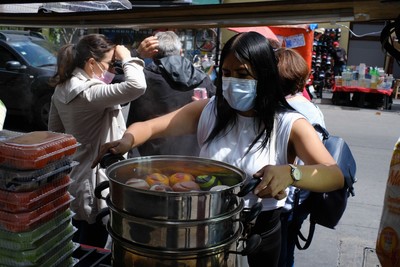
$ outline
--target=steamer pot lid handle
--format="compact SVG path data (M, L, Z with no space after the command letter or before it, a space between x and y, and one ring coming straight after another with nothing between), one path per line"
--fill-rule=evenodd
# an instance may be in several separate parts
M260 202L257 202L250 208L243 211L243 215L242 219L243 223L247 223L246 224L251 222L256 218L257 218L260 213L261 213L263 206L264 205Z
M102 223L102 219L107 216L111 214L110 213L109 208L104 208L102 209L101 209L99 213L96 216L96 222L100 223L101 221Z
M241 189L236 196L243 197L254 190L257 185L261 182L261 179L259 178L252 178L254 179L250 179Z
M107 153L101 158L100 163L100 167L102 168L106 168L113 164L114 163L125 159L121 154L117 154Z
M100 183L95 187L94 193L96 198L100 199L107 200L107 197L105 197L102 195L102 191L108 188L109 188L109 181L104 181Z

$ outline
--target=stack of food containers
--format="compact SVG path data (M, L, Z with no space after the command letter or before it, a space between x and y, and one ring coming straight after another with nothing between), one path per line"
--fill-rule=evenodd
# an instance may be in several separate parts
M73 266L72 254L78 245L72 242L72 237L76 229L72 226L71 219L74 214L69 208L72 197L68 192L69 185L72 181L68 174L77 163L71 157L76 151L78 144L72 135L43 131L37 131L22 134L0 141L0 266Z

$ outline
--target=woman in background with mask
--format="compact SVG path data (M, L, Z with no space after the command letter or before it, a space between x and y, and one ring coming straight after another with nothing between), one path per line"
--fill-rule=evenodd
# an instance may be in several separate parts
M226 43L221 53L216 95L210 99L195 101L169 114L147 121L135 123L129 126L122 139L103 145L99 155L92 165L95 166L102 156L109 151L116 154L124 153L149 139L153 138L197 132L199 144L201 148L200 157L222 161L242 169L247 175L246 182L254 178L262 179L254 191L245 196L245 207L250 207L262 197L263 209L251 230L252 234L261 234L262 242L255 252L247 256L250 267L277 266L280 252L281 239L280 218L281 209L285 203L286 191L289 185L317 191L329 191L343 187L344 182L342 173L316 134L314 129L301 114L294 111L288 104L280 87L276 58L273 49L266 38L255 32L238 33ZM303 166L288 165L293 162L297 155L307 164Z
M126 128L120 104L136 99L146 91L146 84L143 70L144 62L138 58L132 58L130 52L125 46L115 45L103 35L97 34L89 34L81 38L77 44L66 44L59 51L57 72L51 81L56 87L52 97L48 127L50 131L72 134L80 144L78 150L72 158L80 163L70 172L70 177L75 182L70 185L70 192L75 198L71 204L71 210L76 213L72 223L78 228L73 240L79 243L99 247L104 247L108 234L102 222L96 223L96 216L102 207L107 207L103 200L97 199L94 195L94 187L105 178L104 171L98 167L91 169L91 163L99 151L101 144L121 138ZM126 81L116 84L110 84L113 79L113 64L115 60L121 61Z

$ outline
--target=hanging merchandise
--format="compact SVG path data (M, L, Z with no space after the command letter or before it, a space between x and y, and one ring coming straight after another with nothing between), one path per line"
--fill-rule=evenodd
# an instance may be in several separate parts
M332 89L335 83L333 66L335 64L333 55L334 51L333 43L338 42L341 36L341 29L332 29L318 28L314 30L314 36L312 52L311 69L314 78L314 82L313 82L317 97L322 97L322 93L324 89Z

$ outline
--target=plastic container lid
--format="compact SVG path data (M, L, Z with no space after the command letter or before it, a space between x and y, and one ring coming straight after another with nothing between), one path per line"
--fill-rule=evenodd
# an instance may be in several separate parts
M63 251L62 255L59 254L59 256L66 254L66 251L63 249L68 246L68 248L73 247L72 236L78 230L70 224L67 228L53 236L49 239L41 246L35 249L30 250L16 251L8 250L4 249L0 250L0 265L3 266L44 266L43 263L48 262L48 258L53 256L56 252Z
M44 186L35 190L27 192L12 192L8 191L0 190L0 210L12 213L16 213L33 211L41 206L46 204L64 195L68 191L69 186L72 182L69 176L66 175L62 178L48 183Z
M43 256L42 259L37 262L24 261L11 258L0 259L0 262L5 262L0 266L8 266L13 267L17 266L24 267L70 267L75 266L77 262L73 259L72 255L79 245L73 242L69 241L63 246L59 247L57 251L53 249L48 254Z
M27 232L15 233L11 233L8 231L0 230L0 248L3 248L11 250L25 250L37 248L40 245L51 236L57 233L71 223L71 219L76 214L69 209L63 212L47 222L42 224L38 227L31 231Z
M68 157L49 164L44 168L36 170L26 171L16 170L10 169L0 168L0 189L7 191L16 192L23 192L32 191L46 185L51 182L61 178L70 173L73 167L79 164L78 162L72 161Z
M10 138L0 142L0 166L21 170L38 169L45 167L49 163L60 159L66 156L74 154L76 151L78 144L76 140L72 135L47 131L36 131L28 133L16 137Z
M0 228L12 232L19 232L30 231L37 227L41 224L47 222L56 216L64 211L69 208L70 203L74 198L67 192L61 197L44 205L36 210L24 213L16 213L16 214L3 211L0 211Z
M4 141L10 138L13 138L21 135L25 133L13 131L7 130L2 129L4 130L0 130L0 141Z

